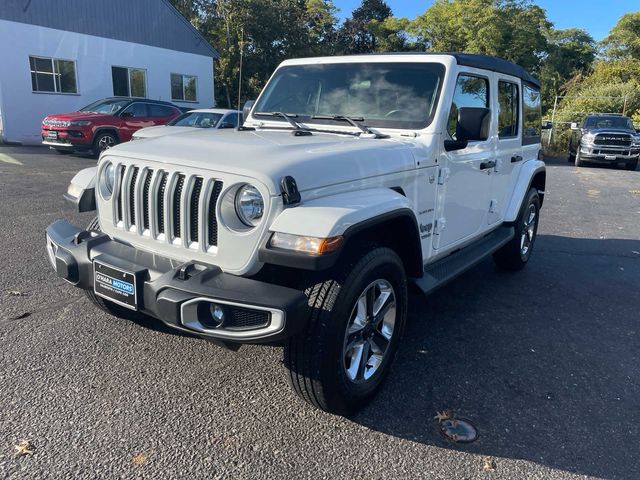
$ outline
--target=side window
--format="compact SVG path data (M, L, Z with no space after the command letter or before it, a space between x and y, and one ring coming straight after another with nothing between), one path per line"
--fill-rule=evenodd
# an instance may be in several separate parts
M522 144L525 145L540 143L541 139L541 126L542 122L541 109L541 101L539 89L528 84L523 84L523 133Z
M122 115L129 114L133 117L147 117L147 106L143 103L137 102L132 104L123 111Z
M223 123L229 124L236 125L238 121L238 118L236 113L232 113L227 115L226 115L223 120Z
M458 116L458 109L462 107L475 107L486 108L489 104L489 88L487 79L467 74L460 74L457 81L448 121L448 132L452 139L456 139L456 131Z
M498 134L499 138L512 138L517 137L518 133L519 105L519 98L518 85L505 81L498 81L498 101L499 105L498 122Z
M170 107L164 105L154 104L148 104L149 112L149 116L154 117L168 117L174 114L174 110Z

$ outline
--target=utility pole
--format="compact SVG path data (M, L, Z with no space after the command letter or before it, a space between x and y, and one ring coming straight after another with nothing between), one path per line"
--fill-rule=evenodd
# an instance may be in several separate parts
M238 94L237 110L240 111L241 107L241 101L242 79L243 53L244 49L244 30L242 27L241 32L241 38L239 43L240 51L239 71ZM237 128L240 128L240 116L238 113L237 118Z
M551 127L547 143L547 147L549 147L551 143L554 130L555 130L555 118L558 100L558 95L556 95L554 100L554 104L552 116L551 121Z

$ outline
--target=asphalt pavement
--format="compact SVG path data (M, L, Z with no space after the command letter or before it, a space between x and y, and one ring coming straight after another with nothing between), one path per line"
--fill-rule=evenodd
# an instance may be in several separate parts
M60 155L38 147L0 147L0 478L18 479L63 478L186 478L515 479L640 478L640 173L604 168L576 168L563 160L549 161L547 189L537 243L529 266L517 274L498 273L489 259L427 299L413 292L407 329L390 377L375 400L351 420L314 411L296 397L285 382L281 348L250 346L233 353L198 338L174 333L152 322L135 323L115 318L93 308L80 292L55 276L44 252L44 229L59 217L86 226L92 214L76 214L66 207L61 196L75 171L95 164L95 158ZM439 434L435 414L446 409L476 425L480 437L471 444L450 444ZM17 455L16 445L25 439L31 454Z

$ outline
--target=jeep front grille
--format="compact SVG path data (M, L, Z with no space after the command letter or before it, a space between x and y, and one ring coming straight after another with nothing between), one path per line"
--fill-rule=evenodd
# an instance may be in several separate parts
M156 170L142 166L120 164L116 168L116 190L111 201L114 213L114 224L117 228L162 242L203 251L207 251L218 244L216 208L223 184L220 180L161 169Z

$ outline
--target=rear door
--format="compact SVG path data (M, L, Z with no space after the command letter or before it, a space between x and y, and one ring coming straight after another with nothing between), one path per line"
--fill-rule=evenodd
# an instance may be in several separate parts
M153 125L164 125L176 116L177 112L171 107L167 105L155 104L151 103L148 104L149 116L151 122L153 122Z
M487 140L470 142L466 148L449 152L442 150L439 163L441 165L438 179L439 193L439 204L434 237L434 249L443 250L472 238L487 229L487 216L491 186L493 168L486 168L495 157L495 112L492 110L492 126ZM462 72L458 76L449 114L448 127L445 136L455 140L458 109L462 107L482 107L491 108L490 97L491 76L487 73Z
M492 225L504 219L504 213L523 161L523 157L521 137L522 114L521 110L521 90L519 78L506 76L499 74L497 84L497 93L494 97L492 110L496 112L497 120L497 141L496 166L492 177L491 196L489 204L488 224Z
M122 125L119 133L121 142L129 141L134 133L138 130L145 127L152 126L155 124L150 116L145 102L133 102L120 113L120 117L122 118Z

